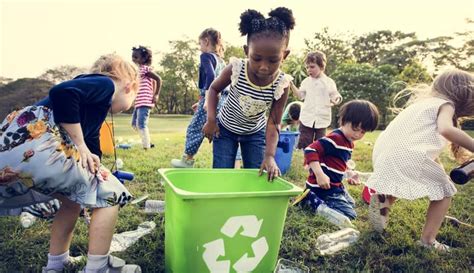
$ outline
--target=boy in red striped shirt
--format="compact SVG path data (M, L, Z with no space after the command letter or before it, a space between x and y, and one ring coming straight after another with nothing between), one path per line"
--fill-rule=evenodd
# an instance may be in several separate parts
M369 101L361 100L354 100L346 103L340 108L339 115L339 121L340 127L327 135L315 141L304 149L305 158L305 165L309 165L309 175L306 182L306 188L310 190L303 200L303 205L309 205L315 212L321 203L325 203L328 207L341 213L351 219L356 219L355 205L354 201L345 188L342 182L347 168L347 162L351 157L354 146L354 141L361 139L367 131L372 131L376 129L378 122L379 114L376 106Z

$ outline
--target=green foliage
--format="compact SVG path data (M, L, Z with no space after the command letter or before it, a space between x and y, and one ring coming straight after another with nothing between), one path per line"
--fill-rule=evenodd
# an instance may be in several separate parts
M18 109L33 104L48 95L49 90L53 85L53 83L45 80L30 78L23 78L15 81L10 82L6 85L0 86L0 117L1 119L5 118L7 114L13 110Z
M341 35L335 34L331 34L326 26L321 32L315 33L312 40L305 39L305 46L306 44L305 54L310 51L318 50L323 52L326 54L327 60L326 70L325 71L327 75L331 75L340 64L352 61L354 60L351 50L349 41Z
M70 80L76 76L82 74L89 72L86 68L82 68L70 65L63 65L50 69L48 69L42 74L37 78L41 79L46 80L54 83L57 84L64 81Z
M378 108L382 116L382 120L381 125L385 125L385 118L387 114L387 110L393 91L390 87L393 78L383 73L369 64L353 64L349 63L340 65L332 75L332 77L336 83L338 89L345 101L348 101L354 99L364 99L373 102Z
M307 76L306 66L304 60L305 60L305 56L294 55L290 55L284 62L282 68L283 71L288 74L294 77L293 83L298 87L299 87L301 83Z
M225 48L224 55L224 61L225 59L226 63L230 63L229 62L230 57L242 58L246 58L245 53L242 46L239 47L231 45L227 45Z
M352 45L353 49L353 53L358 63L368 63L374 66L382 64L382 60L386 59L386 58L390 51L392 51L394 47L402 41L406 39L415 39L415 33L403 33L399 31L394 32L387 30L383 30L363 35L355 39ZM395 63L390 63L393 65Z
M398 77L400 80L410 85L418 84L423 83L430 83L432 80L432 78L425 67L421 64L418 62L413 62L405 67Z
M170 42L172 50L164 55L160 63L162 69L158 72L163 81L163 84L158 105L161 113L192 113L191 106L197 99L198 95L196 83L198 79L198 49L195 41L191 40L179 40Z

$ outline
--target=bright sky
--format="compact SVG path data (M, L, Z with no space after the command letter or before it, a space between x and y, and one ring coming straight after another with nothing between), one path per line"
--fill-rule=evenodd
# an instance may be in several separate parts
M234 45L243 45L245 40L238 32L239 15L248 8L256 9L266 15L273 8L285 6L293 10L297 25L291 35L290 49L297 50L304 48L304 38L311 38L313 34L328 26L331 33L349 32L355 34L360 34L386 29L394 31L415 32L422 38L450 35L467 29L466 18L474 19L474 0L400 0L394 1L372 0L290 0L286 1L274 0L195 0L191 1L175 0L9 0L0 0L0 76L15 78L38 76L47 69L62 65L71 65L89 67L98 56L105 53L116 52L130 60L132 46L139 45L150 46L153 51L165 52L169 50L168 41L182 39L186 36L196 40L201 31L208 27L213 27L221 31L224 41Z

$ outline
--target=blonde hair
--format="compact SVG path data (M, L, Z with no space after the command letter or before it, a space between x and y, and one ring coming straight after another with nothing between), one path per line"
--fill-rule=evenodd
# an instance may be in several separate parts
M138 86L139 80L137 71L134 65L124 60L123 58L116 54L113 53L111 54L102 55L93 65L90 70L91 73L95 73L105 75L109 77L115 81L127 84L129 83L131 88L134 92L138 92Z
M427 84L406 88L395 95L393 102L393 106L391 110L397 113L417 101L431 97L441 97L450 101L453 105L455 110L455 114L453 118L453 123L456 127L465 120L474 118L474 75L471 73L457 69L454 69L445 71L437 76L434 80L431 86L425 85ZM451 150L456 160L462 160L465 156L466 151L455 144L451 144ZM397 102L408 100L403 107L396 107Z
M224 56L224 48L220 32L212 28L206 28L199 36L199 40L205 39L207 38L214 48L215 49L215 53L221 58L225 57Z

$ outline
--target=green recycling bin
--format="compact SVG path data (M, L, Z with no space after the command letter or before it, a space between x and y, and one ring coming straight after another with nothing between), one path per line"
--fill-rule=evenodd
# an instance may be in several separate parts
M273 272L276 265L287 209L290 197L301 193L302 189L280 178L276 179L272 182L268 182L265 176L258 176L258 170L240 169L160 169L159 172L164 179L166 204L165 215L165 264L166 272L181 273L195 272L200 273L209 272L213 273L240 272Z

